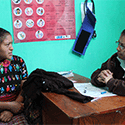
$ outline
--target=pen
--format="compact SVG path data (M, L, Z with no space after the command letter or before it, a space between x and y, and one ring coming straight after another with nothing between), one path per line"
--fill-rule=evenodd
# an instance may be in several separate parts
M72 71L72 70L68 72L66 72L60 75L67 75L71 73Z
M101 94L105 94L106 92L107 91L103 91L102 93L101 91Z
M85 88L84 93L86 93L86 89Z
M87 87L85 87L84 92L85 94L87 90Z

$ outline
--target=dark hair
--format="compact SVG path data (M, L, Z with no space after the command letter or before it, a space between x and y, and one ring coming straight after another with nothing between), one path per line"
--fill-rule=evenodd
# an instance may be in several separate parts
M4 41L7 35L10 35L10 32L2 28L0 28L0 44Z
M121 33L121 37L124 36L125 36L125 28Z

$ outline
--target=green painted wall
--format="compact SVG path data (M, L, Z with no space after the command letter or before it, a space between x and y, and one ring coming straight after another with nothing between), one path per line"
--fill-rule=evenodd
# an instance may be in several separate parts
M125 0L94 0L95 4L97 21L96 26L97 37L91 41L84 56L76 56L78 55L72 53L72 48L75 40L52 41L23 43L13 44L14 48L14 54L16 54L24 58L25 62L26 62L29 73L30 73L37 68L41 68L46 70L49 71L55 71L72 70L76 73L77 73L90 78L92 72L99 67L100 67L102 62L103 62L115 52L116 52L116 47L115 42L119 37L121 32L125 27L125 19L124 15L125 11ZM0 0L0 27L4 28L10 31L13 36L12 18L11 9L11 0ZM77 35L81 25L81 19L80 4L85 0L75 0L76 24L76 35Z

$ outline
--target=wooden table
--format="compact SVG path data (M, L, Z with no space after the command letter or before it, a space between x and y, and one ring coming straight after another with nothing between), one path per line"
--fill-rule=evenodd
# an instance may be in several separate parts
M99 124L108 125L125 125L125 97L122 96L106 97L101 98L93 102L83 103L73 100L68 97L64 95L54 93L46 92L42 92L43 96L43 119L44 125L91 125L101 125ZM90 79L84 77L76 74L74 74L74 76L72 79L77 81L78 83L89 82L90 82ZM73 86L72 91L77 91Z

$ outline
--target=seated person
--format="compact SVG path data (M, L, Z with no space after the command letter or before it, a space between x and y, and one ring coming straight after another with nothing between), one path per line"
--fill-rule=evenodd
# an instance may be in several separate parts
M27 72L26 66L24 61L21 57L13 55L12 54L13 50L12 41L12 37L10 33L2 28L0 28L0 124L5 124L7 125L7 123L10 124L28 124L22 112L24 106L22 102L23 102L23 98L20 93L21 93L21 88L28 75Z
M101 68L99 68L95 71L93 73L91 76L91 83L96 86L101 87L107 86L110 89L108 90L114 93L119 95L123 95L124 97L125 93L125 30L123 30L118 41L117 40L118 45L117 49L117 53L113 54L107 61L102 64Z

